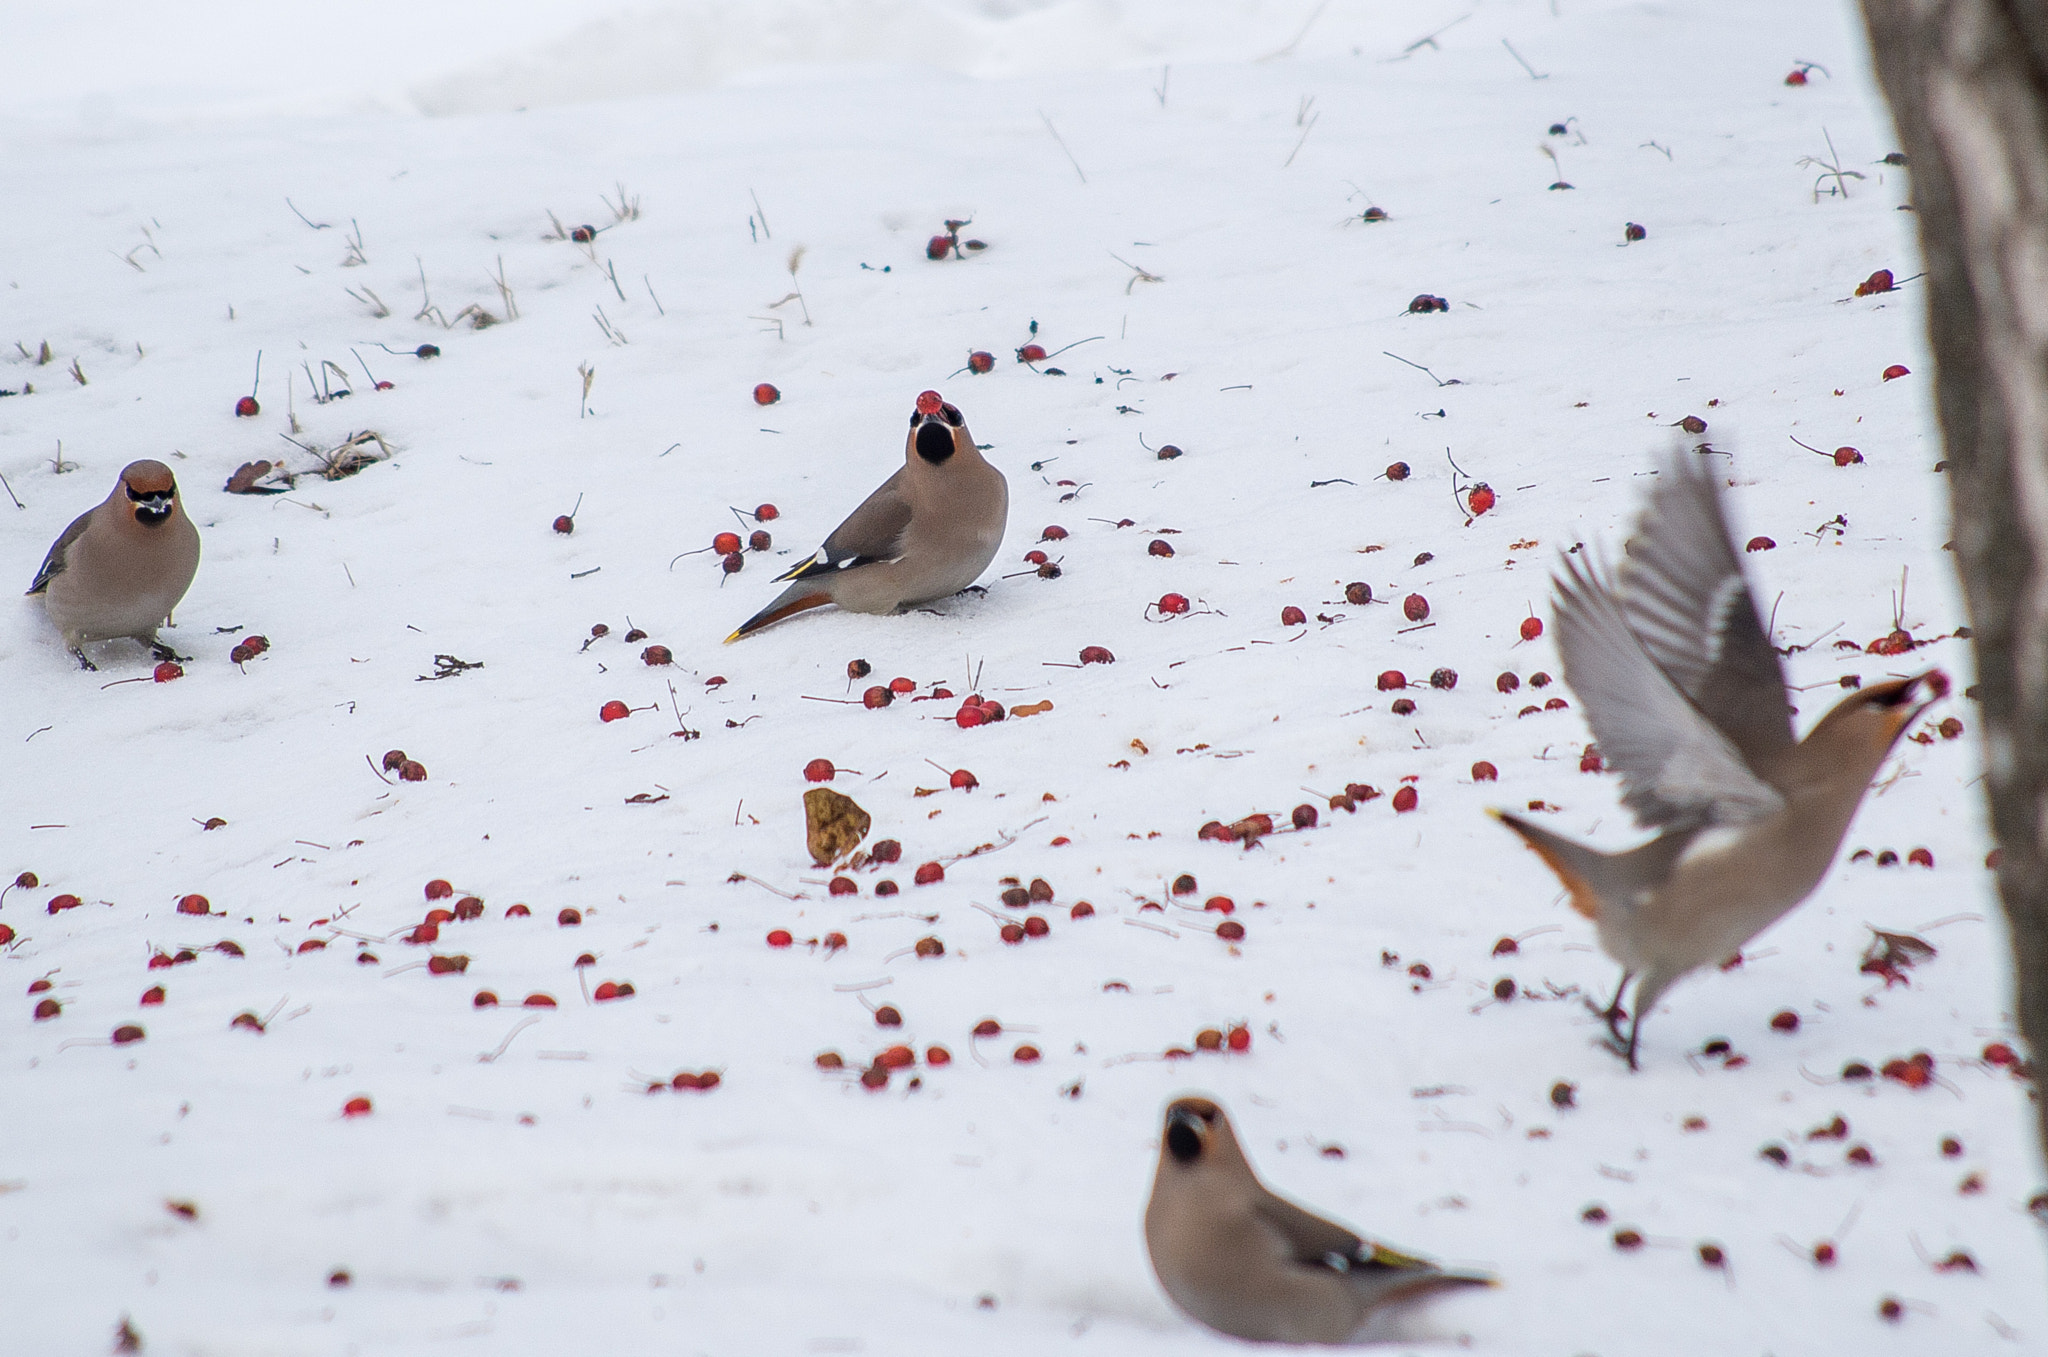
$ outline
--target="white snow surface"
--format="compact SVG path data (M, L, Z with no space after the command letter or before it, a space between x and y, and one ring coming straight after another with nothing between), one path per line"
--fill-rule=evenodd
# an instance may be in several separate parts
M2048 1342L2028 1086L1979 1056L2013 1034L1972 704L1917 284L1853 299L1873 269L1918 270L1905 178L1851 6L1563 4L698 3L652 8L245 4L28 6L8 18L0 306L0 549L23 587L52 539L139 456L173 464L206 555L167 639L193 659L168 683L126 642L79 670L32 598L0 614L0 873L40 877L0 899L0 1251L1 1350L38 1356L110 1351L123 1315L153 1353L1182 1353L1236 1349L1171 1309L1149 1274L1140 1227L1164 1100L1194 1088L1222 1099L1271 1185L1390 1242L1503 1279L1401 1318L1388 1350L1502 1353L2005 1353ZM1634 841L1576 707L1522 716L1555 652L1518 637L1562 548L1617 549L1656 461L1676 445L1713 447L1755 576L1809 724L1849 676L1947 670L1963 738L1901 743L1820 891L1727 970L1682 983L1648 1020L1640 1074L1603 1051L1584 999L1616 978L1542 866L1481 810L1544 803L1556 828L1613 847ZM892 618L813 612L727 648L719 642L897 461L912 400L929 387L956 401L1011 483L1011 530L982 594ZM835 899L803 849L803 766L821 757L905 856ZM292 471L366 428L395 452L355 476L264 498L222 493L241 463L281 457ZM1382 796L1250 849L1196 840L1199 825L1414 781L1417 810ZM949 700L847 705L892 676L1050 711L962 730ZM1921 934L1939 950L1896 987L1857 971L1872 926ZM485 911L410 946L432 878ZM1927 1088L1839 1075L1920 1051L1937 1061ZM1460 674L1398 717L1376 674ZM709 540L760 525L775 541L726 577ZM1243 1024L1250 1051L1166 1059L1204 1028ZM853 1074L897 1040L920 1055L878 1092ZM933 263L923 247L951 216L988 249ZM1053 884L1052 905L1000 906L1004 876ZM720 1073L712 1092L645 1091L680 1070ZM408 784L370 766L397 747L430 773ZM1212 895L1232 897L1243 942L1215 938ZM1050 935L1005 946L999 923L1030 912ZM1863 654L1897 622L1925 653ZM1499 502L1469 522L1454 492L1474 480ZM1847 857L1928 847L1933 870ZM261 351L260 415L235 418ZM1020 365L1032 320L1054 359ZM1847 199L1807 159L1840 157ZM439 654L482 665L426 683Z

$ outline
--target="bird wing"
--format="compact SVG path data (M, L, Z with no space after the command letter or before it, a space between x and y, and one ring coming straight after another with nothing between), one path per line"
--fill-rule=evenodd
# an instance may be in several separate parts
M27 593L33 595L44 592L52 580L66 568L68 547L86 532L94 511L89 510L75 519L51 546Z
M1595 569L1566 556L1561 573L1554 577L1556 622L1566 678L1581 701L1601 751L1624 780L1623 800L1643 827L1694 824L1740 824L1767 817L1783 806L1782 796L1750 770L1737 748L1653 659L1632 627L1618 593Z
M1770 644L1730 536L1717 483L1694 458L1678 461L1659 477L1617 573L1618 592L1628 624L1651 659L1753 767L1765 766L1795 745L1792 715L1779 658Z
M781 576L777 580L800 578L875 561L895 559L900 553L900 544L912 516L911 505L901 490L905 469L899 468L829 535L818 553Z
M1313 1213L1278 1195L1262 1189L1253 1207L1255 1216L1278 1237L1285 1252L1295 1262L1327 1266L1326 1260L1333 1256L1350 1259L1365 1243L1352 1231Z

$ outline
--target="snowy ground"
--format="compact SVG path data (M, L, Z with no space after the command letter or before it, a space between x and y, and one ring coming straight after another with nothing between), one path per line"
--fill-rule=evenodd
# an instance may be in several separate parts
M1499 1271L1505 1286L1415 1316L1400 1352L1463 1337L1480 1353L2019 1353L2048 1334L2026 1086L1978 1057L2014 1034L1979 795L1975 707L1955 696L1963 739L1901 744L1846 847L1933 853L1934 870L1847 862L1736 970L1683 984L1649 1022L1641 1074L1601 1051L1579 999L1614 976L1539 864L1480 810L1547 801L1562 831L1627 843L1611 779L1582 774L1576 710L1518 716L1554 652L1517 639L1560 547L1620 539L1654 459L1680 440L1721 450L1755 570L1811 721L1845 675L1971 669L1950 562L1918 288L1852 300L1872 270L1916 271L1906 185L1848 6L1365 6L1292 4L893 4L692 5L654 15L370 4L308 14L219 2L212 23L168 30L163 7L112 4L10 17L0 345L0 458L4 566L25 587L50 540L137 456L173 462L207 553L169 639L194 659L165 685L131 647L80 673L32 600L0 612L0 870L42 880L4 896L0 1060L0 1285L11 1352L105 1352L123 1315L155 1353L1179 1353L1232 1347L1173 1313L1149 1275L1138 1225L1166 1097L1196 1087L1223 1099L1272 1184L1406 1248ZM924 387L956 400L1012 486L1011 530L984 595L893 620L815 613L728 648L722 639L899 459L905 416ZM820 756L906 856L835 900L803 850L802 766ZM1420 807L1398 816L1386 795L1249 851L1195 840L1199 825L1412 779ZM396 454L355 476L265 498L222 493L236 467L262 457L308 472L316 449L374 428ZM963 731L949 701L843 706L852 658L891 676L1052 710ZM1857 972L1869 925L1921 934L1940 950L1899 989ZM1048 937L1003 945L1001 877L1051 882ZM853 1074L894 1041L955 1056L867 1091ZM408 946L435 877L485 911ZM775 545L723 580L709 539L760 525ZM1920 1050L1937 1061L1929 1087L1838 1078ZM1461 674L1396 717L1377 673ZM929 263L923 243L952 216L988 250ZM1161 1058L1241 1022L1249 1053ZM1500 499L1468 523L1450 459ZM400 747L428 781L388 782L365 762ZM1896 622L1926 655L1852 654ZM1032 321L1054 357L1059 377L1014 362ZM678 1070L719 1072L715 1091L645 1093ZM354 393L319 405L307 380L327 359ZM1199 903L1222 894L1248 935L1233 947ZM1814 195L1831 137L1850 196ZM262 351L261 415L233 417ZM239 669L227 651L253 632L273 648ZM429 683L438 653L482 665ZM1019 574L1041 544L1063 575ZM1353 580L1394 606L1345 604Z

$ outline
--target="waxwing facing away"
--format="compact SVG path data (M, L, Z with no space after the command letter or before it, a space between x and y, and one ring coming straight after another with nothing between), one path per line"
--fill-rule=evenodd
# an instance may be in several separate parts
M981 456L959 410L931 390L919 394L911 417L904 464L832 532L815 555L777 579L794 581L781 595L726 638L728 643L802 611L832 603L854 612L889 613L951 595L971 585L994 557L1005 531L1008 501L1005 476Z
M1153 1268L1170 1299L1191 1317L1219 1332L1252 1341L1337 1344L1353 1337L1376 1308L1451 1288L1497 1284L1486 1274L1450 1271L1370 1241L1271 1192L1258 1179L1238 1143L1226 1113L1211 1099L1188 1095L1168 1104L1155 1180L1145 1216L1145 1237Z
M201 551L199 532L185 513L171 468L153 459L128 464L106 501L74 520L52 545L27 594L43 594L48 615L83 668L96 669L83 650L88 643L126 637L147 645L159 659L179 658L156 634L186 593L196 573Z
M1579 699L1606 763L1622 776L1622 802L1655 838L1631 850L1611 854L1571 842L1514 814L1494 812L1552 867L1570 893L1573 908L1594 921L1602 948L1624 968L1615 999L1601 1014L1634 1068L1642 1018L1671 984L1693 969L1724 962L1814 891L1831 863L1867 787L1900 734L1948 687L1938 670L1873 684L1843 699L1800 740L1795 740L1785 682L1724 518L1718 485L1701 458L1687 457L1659 475L1617 572L1565 557L1555 583L1555 626L1564 675ZM1621 1041L1622 997L1631 979L1637 980L1628 1037Z

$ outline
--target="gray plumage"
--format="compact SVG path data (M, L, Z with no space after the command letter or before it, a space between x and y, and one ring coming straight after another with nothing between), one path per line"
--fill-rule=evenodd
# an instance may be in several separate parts
M196 573L201 551L199 533L185 513L171 468L155 460L141 460L128 465L105 501L73 521L51 546L27 593L44 597L46 612L84 668L95 668L83 651L87 643L129 637L149 647L160 658L178 658L156 633L185 595Z
M1901 733L1947 685L1935 671L1865 687L1838 703L1801 741L1795 739L1782 669L1762 624L1723 512L1718 485L1697 458L1676 462L1658 478L1619 569L1612 573L1566 556L1555 582L1555 627L1563 668L1607 763L1623 778L1622 803L1657 837L1632 850L1610 854L1572 842L1517 815L1496 813L1550 865L1570 891L1573 907L1594 920L1602 947L1624 968L1614 1001L1602 1012L1619 1044L1623 993L1638 976L1625 1052L1634 1067L1642 1017L1674 982L1692 970L1725 961L1810 894L1824 876L1872 777Z
M1143 1225L1153 1269L1172 1301L1194 1319L1222 1333L1255 1341L1336 1344L1353 1337L1376 1308L1448 1288L1496 1284L1486 1274L1452 1271L1370 1241L1271 1192L1258 1179L1238 1143L1227 1115L1213 1100L1185 1096L1168 1105L1157 1170Z
M1007 485L1003 474L981 456L959 410L932 392L921 393L911 418L904 463L826 538L820 551L777 579L794 581L785 591L726 638L729 643L800 611L830 603L854 612L889 613L954 594L971 585L992 560L1002 540L1007 517Z

